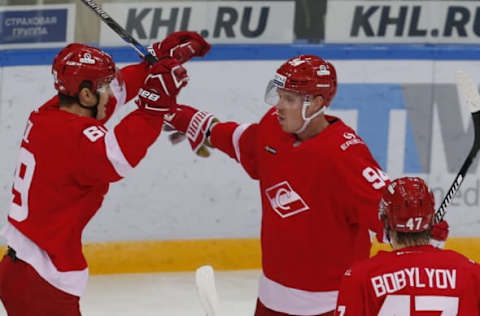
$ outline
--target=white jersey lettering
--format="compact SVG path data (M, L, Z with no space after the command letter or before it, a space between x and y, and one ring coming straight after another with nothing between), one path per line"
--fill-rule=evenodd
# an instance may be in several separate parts
M434 269L426 268L422 269L418 267L413 267L411 268L407 268L390 273L386 273L381 275L372 277L370 280L374 291L377 297L397 292L407 286L419 288L451 289L456 289L456 269Z
M105 135L105 132L98 126L92 126L83 130L83 134L92 142L94 142L101 138Z

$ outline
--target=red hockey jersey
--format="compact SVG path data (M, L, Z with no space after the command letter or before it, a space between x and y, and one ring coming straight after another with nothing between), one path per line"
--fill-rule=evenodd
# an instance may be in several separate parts
M94 118L79 116L60 109L57 96L30 114L22 141L12 189L12 200L7 223L2 232L9 245L16 250L18 257L32 265L42 277L61 290L76 295L81 295L85 287L88 276L87 264L83 255L81 239L84 227L98 210L111 183L120 179L144 157L148 148L159 136L163 122L163 117L153 116L139 110L134 111L128 115L111 131ZM124 85L116 81L111 84L115 97L110 99L107 106L109 117L118 106L134 97L147 74L145 65L139 64L123 68Z
M439 249L429 246L410 247L391 252L380 251L374 258L355 264L352 269L347 271L342 282L336 313L337 316L357 315L374 316L378 315L387 316L400 315L404 316L437 315L451 316L460 315L476 316L480 314L480 266L454 251Z
M240 125L230 122L217 124L213 127L210 140L212 144L238 161L253 179L258 179L260 183L262 206L261 238L263 275L260 283L259 298L269 308L286 313L298 315L312 315L334 310L341 278L346 269L356 260L368 258L371 244L369 230L382 233L382 226L378 219L378 204L387 179L361 138L338 118L327 116L330 125L314 137L299 143L294 135L284 132L277 120L276 112L273 107L258 124Z

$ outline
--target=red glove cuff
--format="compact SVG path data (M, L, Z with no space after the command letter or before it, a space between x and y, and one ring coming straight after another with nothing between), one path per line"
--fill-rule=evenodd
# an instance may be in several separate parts
M165 39L161 42L153 44L151 50L158 59L165 57L173 57L180 63L184 63L196 56L203 57L210 49L211 45L202 38L197 32L181 31L172 33Z
M186 135L192 147L193 151L197 151L199 148L205 141L207 137L208 131L214 119L213 114L204 111L200 111L192 107L184 105L179 105L176 111L171 114L165 116L165 123L172 125L174 129Z
M439 241L446 241L447 238L449 233L449 227L448 223L444 220L443 219L440 223L436 224L433 225L431 232L431 239L433 239Z

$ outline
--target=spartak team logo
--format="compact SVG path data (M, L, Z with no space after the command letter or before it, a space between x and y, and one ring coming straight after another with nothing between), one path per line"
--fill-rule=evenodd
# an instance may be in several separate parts
M287 181L283 181L270 187L265 190L265 193L270 202L271 206L280 217L285 218L299 213L307 210L310 208L308 206L297 192L295 192Z

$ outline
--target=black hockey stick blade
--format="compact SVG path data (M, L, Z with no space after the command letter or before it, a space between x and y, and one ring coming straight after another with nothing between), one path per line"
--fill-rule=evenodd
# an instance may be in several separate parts
M149 51L134 38L107 13L95 2L91 0L81 0L84 4L88 6L96 15L100 17L103 22L104 22L128 44L143 58L150 64L152 64L158 61L156 57L152 55Z
M465 72L457 71L456 76L458 90L464 97L466 102L469 106L472 117L474 130L474 139L472 147L460 170L454 180L435 215L435 223L442 221L446 213L446 209L456 194L465 177L468 170L472 164L480 148L480 96L476 85L470 77Z

